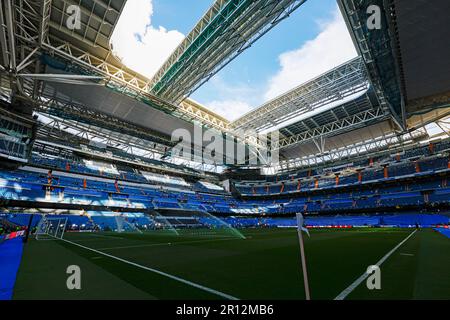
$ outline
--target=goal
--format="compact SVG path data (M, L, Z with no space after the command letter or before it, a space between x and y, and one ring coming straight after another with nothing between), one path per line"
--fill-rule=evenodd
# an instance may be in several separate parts
M117 227L116 231L120 233L125 232L133 232L142 233L142 231L138 229L135 225L127 221L127 220L125 217L118 215L115 216L115 221L117 225Z
M67 217L49 216L44 215L38 224L36 229L35 236L36 240L51 240L62 239L64 235L66 228L68 219Z

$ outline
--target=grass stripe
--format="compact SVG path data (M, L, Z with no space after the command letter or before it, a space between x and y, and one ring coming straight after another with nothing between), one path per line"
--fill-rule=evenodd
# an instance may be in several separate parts
M134 248L151 247L162 246L166 246L171 245L169 246L178 245L184 245L198 243L206 243L210 242L227 241L236 240L240 240L242 239L230 238L220 238L218 239L203 240L181 241L169 242L159 243L145 244L137 245L121 246L111 247L99 248L96 250L111 250L130 249Z
M126 260L103 252L95 249L90 248L74 242L64 239L58 239L62 241L79 247L105 256L122 262L145 270L152 272L171 279L185 284L199 289L213 294L229 300L240 300L235 297L216 290L211 288L206 287L201 285L179 277L163 272L159 270L148 267Z
M349 286L340 293L334 300L343 300L357 287L369 276L365 271L364 273ZM382 263L383 263L401 246L410 238L417 232L417 229L412 232L403 240L384 256L376 263L376 266L380 267Z

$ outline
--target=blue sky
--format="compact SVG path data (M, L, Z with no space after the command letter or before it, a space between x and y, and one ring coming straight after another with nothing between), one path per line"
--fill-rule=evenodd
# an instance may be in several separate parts
M308 0L289 17L279 24L194 93L191 98L231 120L288 90L354 57L356 53L336 4L336 0ZM128 66L149 77L153 74L212 4L212 0L134 0L128 2L112 40L116 52Z

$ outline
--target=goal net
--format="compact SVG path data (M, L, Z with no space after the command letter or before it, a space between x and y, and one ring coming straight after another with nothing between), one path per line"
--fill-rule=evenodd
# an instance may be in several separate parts
M175 234L179 236L202 237L212 237L245 239L245 236L239 231L228 224L223 220L210 214L207 211L180 209L157 209L157 215L153 218L158 222L162 222L166 225L170 225L173 230L175 230Z
M46 216L44 215L38 224L36 228L35 236L36 240L51 240L62 239L67 226L67 222L68 218L66 217L63 218L55 216Z
M117 227L116 231L120 233L123 232L133 232L142 233L136 226L135 224L129 222L126 217L119 215L116 216L115 217L114 216Z

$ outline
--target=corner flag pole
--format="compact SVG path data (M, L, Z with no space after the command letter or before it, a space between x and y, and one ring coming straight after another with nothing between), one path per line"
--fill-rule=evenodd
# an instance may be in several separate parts
M311 300L310 295L309 285L308 278L306 262L305 255L303 238L302 231L306 232L309 237L309 231L305 228L303 227L303 223L304 219L301 213L297 213L296 216L297 217L298 233L300 247L301 259L303 274L305 292L306 300Z

